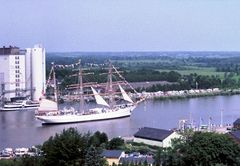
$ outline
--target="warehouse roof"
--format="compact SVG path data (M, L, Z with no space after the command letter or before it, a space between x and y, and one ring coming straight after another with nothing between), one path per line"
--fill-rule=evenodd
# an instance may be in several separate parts
M123 152L122 150L105 150L102 152L102 156L108 158L117 158L121 157L121 156Z
M174 132L169 130L160 129L145 127L143 128L141 128L134 136L134 137L139 138L150 139L148 140L162 141Z

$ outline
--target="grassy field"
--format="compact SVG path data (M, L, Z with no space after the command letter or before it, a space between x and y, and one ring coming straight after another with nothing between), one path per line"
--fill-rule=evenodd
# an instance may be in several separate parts
M118 60L117 62L122 64L129 65L130 64L134 66L135 65L140 65L153 64L152 67L156 70L161 72L165 71L167 72L171 71L175 71L181 74L182 75L187 75L196 73L197 75L212 76L218 76L222 81L224 78L224 76L225 72L217 72L215 67L198 67L206 64L202 63L198 63L194 62L195 63L190 63L186 65L185 61L183 59L179 59L175 58L177 59L145 59L135 60L137 59L129 60ZM160 62L164 64L168 64L170 67L172 64L173 69L161 69L158 63L159 62ZM238 80L240 79L240 75L237 75L235 72L233 77L233 79ZM176 69L173 67L176 66Z

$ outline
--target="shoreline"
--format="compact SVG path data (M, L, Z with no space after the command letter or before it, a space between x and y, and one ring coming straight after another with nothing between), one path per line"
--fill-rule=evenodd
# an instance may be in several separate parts
M146 99L161 100L176 100L181 99L198 98L202 97L219 96L229 96L236 95L240 94L240 89L234 89L230 90L221 90L214 92L202 92L193 94L193 93L176 94L172 94L168 95L170 94L158 95L160 96L155 95L150 97L146 97ZM155 93L157 93L156 91Z

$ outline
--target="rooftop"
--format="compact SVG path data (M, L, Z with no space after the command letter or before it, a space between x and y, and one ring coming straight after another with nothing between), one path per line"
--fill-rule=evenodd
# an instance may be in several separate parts
M19 49L19 47L13 46L5 47L4 45L1 49L0 47L0 55L19 55L24 54L24 51Z
M102 152L102 156L106 157L107 158L117 158L121 157L121 156L123 152L122 150L105 150Z
M148 139L158 141L162 141L174 132L172 131L162 129L158 129L154 128L144 127L145 128L141 128L134 136L134 137Z
M122 157L120 160L121 163L129 163L140 164L144 164L142 163L147 162L149 164L153 164L154 162L154 160L152 156L144 156L138 157L131 156L127 157Z
M240 124L240 118L237 119L237 120L233 122L234 125L239 124Z
M240 130L238 130L236 131L235 131L228 133L238 140L240 140Z

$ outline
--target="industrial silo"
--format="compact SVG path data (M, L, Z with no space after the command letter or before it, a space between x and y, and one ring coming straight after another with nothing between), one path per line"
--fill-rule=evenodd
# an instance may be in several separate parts
M39 100L43 93L45 93L46 73L45 53L45 49L40 45L35 45L34 48L27 48L26 51L26 75L27 87L30 91L29 90L30 94L29 94L33 100Z

